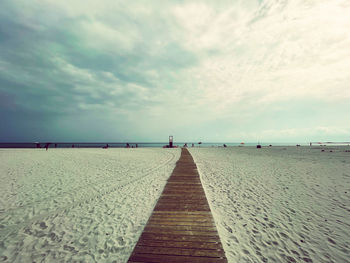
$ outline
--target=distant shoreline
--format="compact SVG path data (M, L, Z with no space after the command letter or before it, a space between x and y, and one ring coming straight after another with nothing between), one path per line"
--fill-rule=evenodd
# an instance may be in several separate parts
M40 148L45 148L46 144L49 143L49 148L101 148L106 146L107 144L109 148L123 148L127 147L127 143L131 148L140 147L161 147L168 145L168 142L0 142L0 148ZM199 144L198 142L174 142L174 146L183 147L186 143L188 147L220 147L224 145L224 144L229 147L248 147L255 146L259 144L264 147L268 147L270 146L274 147L281 146L279 147L296 146L310 147L331 146L349 146L350 142L338 142L312 143L312 145L309 143L300 143L296 142L292 143L261 142L261 143L256 142L240 143L214 142L204 142Z

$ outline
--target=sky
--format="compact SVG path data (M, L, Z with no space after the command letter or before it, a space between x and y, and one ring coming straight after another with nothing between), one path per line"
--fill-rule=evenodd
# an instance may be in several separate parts
M0 142L63 141L119 141L158 142L167 141L169 135L173 135L175 141L231 142L277 142L350 141L350 0L286 0L178 1L60 0L1 0L0 17Z

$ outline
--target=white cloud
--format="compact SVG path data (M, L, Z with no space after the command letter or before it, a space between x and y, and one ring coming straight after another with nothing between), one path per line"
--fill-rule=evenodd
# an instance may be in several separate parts
M345 1L290 1L280 6L278 1L268 1L260 6L254 5L252 9L238 8L236 7L218 11L209 5L202 4L198 5L194 4L182 6L175 10L175 15L186 31L185 42L192 51L198 53L201 58L201 62L199 66L192 70L190 74L197 76L198 83L203 93L202 100L211 105L218 105L218 111L231 110L230 106L240 101L248 101L254 98L256 103L270 103L297 98L305 98L329 100L342 99L350 99L350 92L347 88L350 78L350 45L350 5Z
M97 49L104 50L105 52L116 53L128 52L132 51L135 47L135 45L141 41L140 37L136 29L130 26L126 28L118 25L112 26L97 20L89 21L91 20L83 20L81 25L85 39L83 39L87 47L91 47Z

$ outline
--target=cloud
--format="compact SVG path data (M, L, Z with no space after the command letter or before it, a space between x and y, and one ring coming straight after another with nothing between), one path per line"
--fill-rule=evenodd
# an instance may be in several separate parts
M249 100L258 94L258 103L270 103L291 98L311 97L321 99L348 99L350 95L345 88L350 76L346 71L350 62L349 58L350 32L342 30L350 25L350 18L344 14L350 12L349 5L344 1L337 2L325 1L319 1L312 4L301 1L283 1L267 1L260 5L255 4L256 8L244 9L242 1L223 11L217 11L208 4L182 6L176 11L177 17L187 32L185 42L196 52L203 54L202 63L195 69L193 74L199 78L208 103L216 104L223 101L228 104L243 100Z
M0 112L9 128L0 131L1 140L13 139L32 140L34 134L47 138L54 135L59 139L79 138L79 127L88 127L94 122L105 129L93 128L83 136L92 140L104 131L111 140L128 139L159 140L167 137L168 133L181 134L183 140L195 139L200 135L202 139L217 140L220 136L234 140L257 129L259 135L273 138L274 134L262 131L300 129L298 139L302 138L303 128L334 126L333 137L341 136L350 126L342 121L350 109L348 103L350 92L348 85L350 78L350 32L346 29L350 27L350 6L347 0L292 1L265 0L231 1L145 1L129 2L106 0L102 2L73 0L67 1L46 0L37 2L3 0L0 12L0 87L1 100ZM53 127L41 134L37 126ZM22 129L37 131L23 135Z

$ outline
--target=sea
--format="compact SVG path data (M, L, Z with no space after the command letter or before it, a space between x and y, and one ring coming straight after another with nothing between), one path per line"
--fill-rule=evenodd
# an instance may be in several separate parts
M49 148L102 148L107 146L107 144L109 148L126 148L149 147L164 147L170 144L167 142L0 142L0 148L45 148L47 143ZM174 142L173 145L178 147L182 147L186 145L189 147L226 147L233 146L240 147L255 146L259 145L264 146L308 146L310 143L285 143L263 142L250 142L246 143L224 142Z

